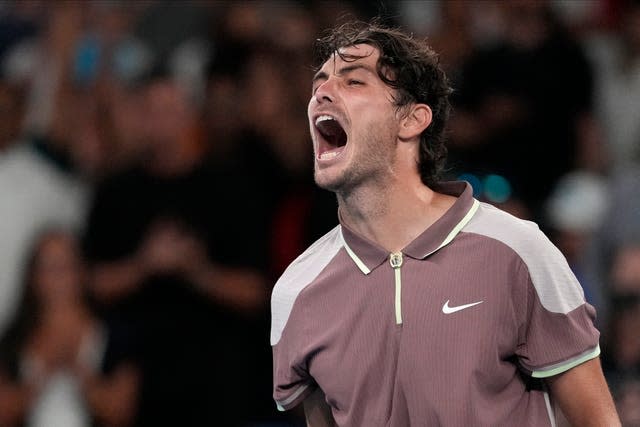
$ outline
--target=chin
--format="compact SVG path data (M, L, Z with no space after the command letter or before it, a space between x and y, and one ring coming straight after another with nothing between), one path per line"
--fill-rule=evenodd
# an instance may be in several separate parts
M316 170L314 177L317 186L328 191L337 192L343 188L345 184L344 180L342 176L333 176L325 171L319 172Z

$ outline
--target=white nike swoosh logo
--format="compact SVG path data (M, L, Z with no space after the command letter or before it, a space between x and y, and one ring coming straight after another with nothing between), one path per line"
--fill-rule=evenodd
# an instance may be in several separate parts
M447 300L443 306L442 308L442 312L446 314L449 314L457 312L477 305L482 303L484 301L480 301L472 303L456 306L452 306L454 307L449 306L449 300Z

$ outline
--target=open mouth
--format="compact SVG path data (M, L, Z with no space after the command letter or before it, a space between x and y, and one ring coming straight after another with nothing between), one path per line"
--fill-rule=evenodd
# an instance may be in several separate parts
M327 160L337 157L343 150L347 143L347 135L339 121L329 115L319 115L315 121L315 125L320 137L318 140L318 159L323 160Z

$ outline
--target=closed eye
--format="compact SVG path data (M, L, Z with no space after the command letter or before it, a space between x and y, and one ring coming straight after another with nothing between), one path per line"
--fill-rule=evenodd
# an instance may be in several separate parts
M361 81L353 79L349 79L347 83L348 83L349 86L360 85L365 84Z

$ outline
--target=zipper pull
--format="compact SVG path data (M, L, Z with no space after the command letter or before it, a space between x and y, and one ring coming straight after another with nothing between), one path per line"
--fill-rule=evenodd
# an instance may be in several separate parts
M401 267L403 262L403 254L400 252L396 252L398 253L394 253L390 254L390 263L391 267L395 269Z

